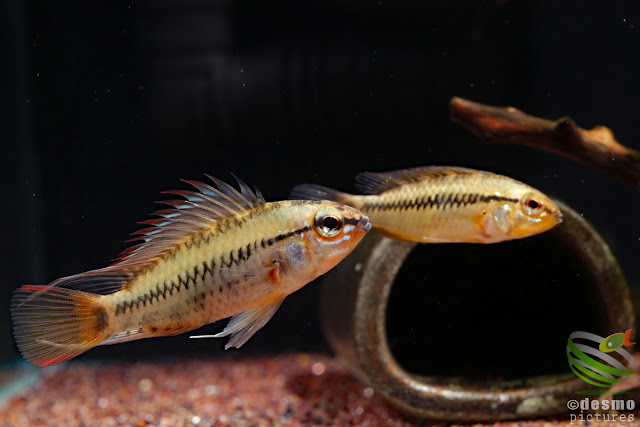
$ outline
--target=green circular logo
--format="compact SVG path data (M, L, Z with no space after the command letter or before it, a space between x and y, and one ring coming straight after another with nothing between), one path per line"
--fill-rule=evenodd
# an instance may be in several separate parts
M624 343L624 336L620 333L604 338L588 332L576 331L570 335L566 349L569 364L574 374L587 383L598 387L607 388L624 381L635 371L637 365L631 354L621 347ZM623 363L612 356L613 351L626 360L631 368L627 368Z

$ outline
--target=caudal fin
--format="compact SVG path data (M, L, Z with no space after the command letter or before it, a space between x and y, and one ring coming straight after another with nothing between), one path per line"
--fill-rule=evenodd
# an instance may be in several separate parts
M20 351L24 358L33 364L41 367L53 365L76 356L99 344L109 336L108 316L101 302L102 296L71 289L48 286L26 286L21 287L14 292L11 303L11 313L15 340Z
M289 198L295 200L329 200L347 204L351 195L323 186L314 184L302 184L294 187Z

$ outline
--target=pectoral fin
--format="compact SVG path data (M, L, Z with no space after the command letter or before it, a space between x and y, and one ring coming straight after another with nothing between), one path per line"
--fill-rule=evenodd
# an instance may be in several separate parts
M252 268L247 268L235 266L218 270L219 278L222 282L229 286L229 292L219 294L220 299L226 302L248 301L263 296L273 289L273 285L279 282L279 266L276 264L271 266Z
M273 301L273 302L263 305L233 316L224 330L218 334L212 335L191 336L190 338L219 338L231 335L229 342L225 345L225 349L232 347L239 348L243 345L259 330L271 319L282 303L284 298Z
M511 210L509 205L505 204L505 205L499 207L494 210L493 216L495 223L502 232L506 234L510 233L513 224L511 220Z
M476 227L484 232L484 226L485 214L481 213L480 214L472 215L471 220Z

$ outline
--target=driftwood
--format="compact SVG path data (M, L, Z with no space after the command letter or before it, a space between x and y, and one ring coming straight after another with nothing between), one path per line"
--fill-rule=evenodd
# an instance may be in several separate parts
M489 106L455 97L450 100L451 115L452 121L462 126L486 142L499 143L516 143L549 151L575 160L611 176L640 190L640 152L626 147L617 142L611 130L603 126L598 126L590 130L583 129L577 126L573 120L567 117L552 121L529 115L513 107L501 107Z

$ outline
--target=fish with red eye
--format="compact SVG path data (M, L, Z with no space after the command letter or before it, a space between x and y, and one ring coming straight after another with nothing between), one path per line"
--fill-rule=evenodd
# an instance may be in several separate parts
M356 186L363 194L351 194L314 184L304 184L294 187L291 199L314 200L334 200L357 209L368 216L375 231L396 239L429 243L492 243L527 237L551 229L562 221L562 214L556 204L541 192L523 183L502 175L459 167L428 166L402 170L378 173L362 172L356 178Z
M530 196L525 199L524 204L529 210L530 212L535 214L542 210L543 206L542 202L533 197Z

